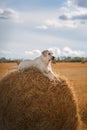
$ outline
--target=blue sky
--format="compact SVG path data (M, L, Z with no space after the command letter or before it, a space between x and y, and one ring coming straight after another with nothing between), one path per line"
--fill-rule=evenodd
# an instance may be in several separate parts
M39 55L40 55L41 51L45 49L49 49L53 50L56 56L86 56L87 58L87 1L79 0L0 0L0 57L13 58L33 58Z

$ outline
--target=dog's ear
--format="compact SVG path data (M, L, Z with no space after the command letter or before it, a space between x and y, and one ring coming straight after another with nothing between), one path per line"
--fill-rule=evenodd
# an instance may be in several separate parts
M47 55L48 50L44 50L42 53L42 54L45 58Z

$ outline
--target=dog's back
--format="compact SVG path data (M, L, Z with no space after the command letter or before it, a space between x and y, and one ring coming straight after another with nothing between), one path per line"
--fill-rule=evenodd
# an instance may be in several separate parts
M32 60L28 59L30 60L25 60L20 63L18 67L19 70L25 68L32 66L32 64L33 60Z

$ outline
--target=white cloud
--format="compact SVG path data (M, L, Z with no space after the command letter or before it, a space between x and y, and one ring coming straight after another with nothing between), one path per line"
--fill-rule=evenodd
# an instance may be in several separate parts
M58 57L61 56L61 50L59 48L55 47L47 49L50 50L53 52L54 56Z
M16 22L19 22L19 16L18 12L10 8L5 8L7 9L3 8L0 8L0 19L3 20L8 20Z
M67 47L65 47L62 49L55 47L51 47L53 48L48 48L49 51L50 49L53 53L55 57L66 56L76 57L75 56L81 57L85 55L85 52L80 50L72 50L71 48ZM41 51L39 50L34 50L30 51L25 51L25 53L26 55L31 57L34 58L40 55L41 53Z
M39 50L33 50L33 53L36 53L40 55L41 53L41 51Z
M53 18L55 19L49 19L44 22L44 25L42 25L35 28L45 30L51 28L57 28L55 29L60 28L66 27L71 28L76 28L77 26L78 25L74 22L70 20L66 21L62 20L55 18L57 19Z
M66 4L58 9L55 13L57 15L55 15L51 17L48 16L48 18L45 18L42 24L43 25L38 26L39 28L37 29L44 29L45 26L47 28L45 29L54 28L61 28L65 27L70 28L74 28L78 27L82 24L87 24L86 19L87 21L87 8L83 8L79 6L78 5L77 3L72 0L67 0Z
M40 55L41 53L41 51L37 49L36 50L26 51L24 52L25 56L25 58L29 58L27 57L31 58L34 58Z
M74 22L70 20L66 21L61 21L60 19L56 19L54 20L49 20L49 23L47 20L47 24L49 27L56 28L63 28L64 27L73 28L77 27L77 24Z
M45 21L47 22L45 22L48 27L53 27L57 28L58 27L62 27L62 24L55 18L53 19L49 19Z
M86 24L87 16L87 9L85 8L83 8L79 6L74 2L76 1L71 0L67 0L66 6L62 7L60 10L60 16L59 14L58 19L60 19L60 21L67 24L68 22L69 24L67 25L71 25L68 27L78 27L82 24Z
M56 47L52 47L54 48L49 48L49 50L53 51L53 52L56 57L65 56L75 57L76 56L81 57L85 55L85 52L80 50L72 50L72 49L68 47L64 47L63 49L60 49Z
M1 50L0 53L5 54L12 54L12 52L7 50Z
M87 23L82 21L86 20L85 21L87 20L87 9L85 8L83 8L77 5L75 1L71 0L67 0L66 6L62 7L60 10L60 15L58 16L58 20L59 19L64 22L66 23L69 22L73 24L73 28L74 26L77 27L80 25L82 24L80 23L85 23L83 24Z
M13 51L3 50L0 51L0 57L13 58L18 58L29 59L33 59L41 55L41 50L37 49L35 50L34 50L22 52L18 54L18 51L17 53ZM57 59L57 57L66 56L75 57L76 56L80 57L85 56L85 52L80 50L72 50L72 49L68 47L63 47L65 48L61 49L57 47L52 47L47 49L50 50L54 53L54 55Z
M7 58L11 58L11 57L13 54L14 53L10 50L8 50L2 49L4 50L0 50L0 58L3 57Z
M59 19L64 20L72 20L70 21L77 20L87 20L87 9L80 7L74 4L72 1L68 0L69 1L73 3L69 4L67 2L67 6L63 8L61 8L61 11L65 13L61 13L59 16Z
M28 55L32 55L35 54L31 51L25 51L25 54Z
M45 25L40 25L42 26L36 26L37 29L41 29L46 30L49 28Z
M63 51L63 55L66 56L73 56L71 57L78 56L84 56L85 52L80 50L72 50L72 49L68 47L64 47Z
M39 54L41 54L41 51L39 50L34 50L30 51L25 51L25 54L29 54L32 55L36 53Z

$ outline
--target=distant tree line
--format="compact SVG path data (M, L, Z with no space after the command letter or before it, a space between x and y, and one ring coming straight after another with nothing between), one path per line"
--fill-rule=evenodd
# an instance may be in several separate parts
M15 61L18 65L20 63L21 59L8 59L4 57L0 58L0 63L15 63Z
M84 63L87 62L87 58L83 57L68 57L62 56L64 57L60 57L56 58L56 62L80 62Z
M57 57L54 62L80 62L84 63L87 62L87 58L83 57L67 57L63 56L61 57ZM3 57L1 58L0 59L0 63L5 63L16 62L18 65L22 59L8 59L4 57Z
M79 62L83 63L87 62L87 58L83 57L69 57L61 56L63 57L58 57L54 60L56 61L52 61L55 63L56 62Z

